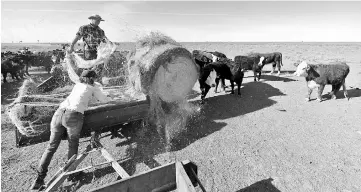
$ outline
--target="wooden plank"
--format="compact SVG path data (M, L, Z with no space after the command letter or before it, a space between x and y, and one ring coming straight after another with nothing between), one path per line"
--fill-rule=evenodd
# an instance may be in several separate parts
M192 183L189 178L184 168L182 163L181 162L177 162L176 165L176 179L177 191L180 192L195 192L195 188L193 187Z
M172 183L176 182L176 168L175 163L169 163L169 164L161 166L139 174L114 182L92 190L92 192L114 192L118 191L135 192L139 192L152 191L153 189L157 189L165 186L166 185L172 186ZM196 165L187 160L182 162L185 168L193 167L194 170L197 170ZM174 184L172 188L168 190L172 190L176 189ZM194 181L194 178L190 178L190 180Z
M99 143L100 146L98 147L101 147L101 152L104 158L109 162L111 162L111 164L114 169L122 179L130 177L129 176L129 175L117 162L111 155L108 151L106 151L104 147Z
M62 173L76 160L77 156L75 153L68 161L65 166L59 169L56 173L56 174L53 175L46 184L46 186L48 186Z
M191 167L190 169L192 175L193 175L201 189L202 189L203 192L206 192L205 188L204 188L199 179L197 176L197 175L193 169Z
M172 182L172 183L167 184L158 188L152 190L151 192L166 192L171 191L171 190L176 188L176 182Z
M48 186L47 187L45 191L46 192L56 191L58 187L62 184L67 177L68 177L67 172L75 170L77 166L81 163L88 154L89 153L83 153L79 156L78 156L76 160L66 169ZM90 145L89 145L86 150L87 151L91 150Z

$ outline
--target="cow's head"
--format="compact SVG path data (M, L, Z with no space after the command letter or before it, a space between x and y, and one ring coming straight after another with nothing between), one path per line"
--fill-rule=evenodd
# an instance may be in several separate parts
M301 63L297 65L297 68L293 75L296 76L300 76L307 77L308 73L307 73L310 69L310 65L307 64L307 62L303 61Z
M262 55L262 58L261 56L258 64L258 66L262 67L263 66L263 62L265 59Z
M218 57L212 54L211 53L212 58L212 62L217 62L218 61Z
M206 81L204 82L207 84L212 87L216 86L215 85L215 79L217 78L217 74L215 70L213 69L212 69L209 74Z

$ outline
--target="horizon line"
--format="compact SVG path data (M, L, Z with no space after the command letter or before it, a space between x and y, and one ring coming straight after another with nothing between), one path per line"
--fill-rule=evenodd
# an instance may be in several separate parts
M361 43L361 41L178 41L178 43ZM1 44L70 44L71 42L27 42L20 42L22 43L16 42L1 42ZM118 42L116 41L112 43L136 43L136 41L120 41ZM82 43L84 42L80 42L78 43Z

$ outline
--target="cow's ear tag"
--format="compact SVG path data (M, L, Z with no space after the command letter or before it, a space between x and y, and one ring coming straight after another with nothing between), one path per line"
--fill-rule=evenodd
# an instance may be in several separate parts
M310 70L310 66L308 65L307 64L306 71L309 71Z

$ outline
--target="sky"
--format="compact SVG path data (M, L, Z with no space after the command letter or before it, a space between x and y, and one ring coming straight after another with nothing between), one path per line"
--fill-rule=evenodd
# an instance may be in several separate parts
M190 1L1 1L1 43L20 42L71 42L80 26L91 23L87 18L93 14L99 14L105 21L100 23L100 27L104 30L107 37L113 42L126 42L133 41L150 31L159 31L171 37L179 42L298 42L361 42L361 1L352 1L348 2L342 1L322 1L316 2L308 1Z

